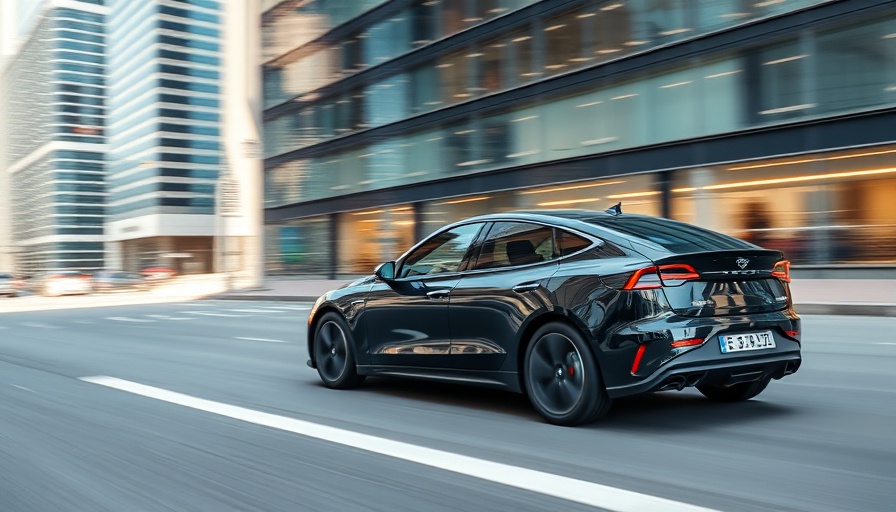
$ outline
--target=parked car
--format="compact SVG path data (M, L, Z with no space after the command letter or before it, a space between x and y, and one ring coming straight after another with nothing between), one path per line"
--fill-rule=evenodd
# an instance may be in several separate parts
M46 296L78 295L83 294L90 294L92 290L90 275L76 271L57 271L37 275L28 280L28 288L34 292Z
M168 279L174 277L176 274L175 270L169 267L161 266L154 266L142 269L140 273L141 276L148 281L159 281Z
M11 297L17 297L22 286L22 281L12 274L4 273L0 273L0 295Z
M762 392L771 381L795 373L801 364L801 321L793 308L790 290L790 266L781 253L699 227L662 218L626 214L616 209L606 211L546 211L483 215L449 225L416 245L398 259L381 264L373 275L326 294L316 301L308 317L308 362L328 388L355 388L368 376L412 377L495 387L525 393L536 410L551 424L572 425L592 422L608 412L613 398L694 387L710 400L729 402L748 400Z
M93 290L97 292L109 292L119 290L145 290L149 287L147 282L143 277L138 274L119 271L102 271L95 273L92 277L91 282Z

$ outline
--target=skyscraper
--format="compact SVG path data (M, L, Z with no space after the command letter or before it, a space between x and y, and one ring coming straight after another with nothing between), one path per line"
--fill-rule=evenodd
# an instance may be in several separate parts
M109 90L108 221L106 233L110 267L135 270L148 265L163 264L173 266L182 272L212 271L215 228L215 189L222 157L220 137L220 30L221 4L215 0L149 0L143 1L109 0Z
M105 43L103 34L106 10L101 0L49 0L19 5L8 2L3 7L24 6L16 16L18 30L11 36L5 33L2 96L5 126L0 163L8 184L4 199L8 215L6 243L0 245L6 261L14 259L18 271L29 272L68 268L95 269L104 266L103 241L104 206Z

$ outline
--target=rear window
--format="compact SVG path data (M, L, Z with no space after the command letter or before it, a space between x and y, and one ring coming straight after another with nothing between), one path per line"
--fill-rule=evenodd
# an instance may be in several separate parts
M685 253L705 251L748 249L755 247L742 240L720 233L695 226L666 219L649 217L629 217L622 216L611 218L597 218L585 219L587 222L620 232L631 236L652 242L674 253Z

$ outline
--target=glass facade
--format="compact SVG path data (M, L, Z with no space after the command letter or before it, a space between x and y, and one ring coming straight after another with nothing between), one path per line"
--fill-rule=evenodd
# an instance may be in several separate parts
M11 210L12 240L17 270L28 274L52 270L73 269L89 270L103 268L105 256L103 247L106 191L105 186L105 64L106 52L104 30L105 15L100 2L72 2L64 8L56 7L46 9L18 54L11 59L4 84L7 116L5 171L10 173L11 189L8 198L15 208Z
M353 247L353 251L338 251L339 273L368 273L372 264L404 251L391 244L406 230L412 241L442 224L477 213L534 208L603 208L622 200L626 212L671 216L748 238L773 230L800 230L803 247L829 244L847 224L876 234L896 222L893 212L881 203L876 193L896 194L886 170L893 167L894 154L884 153L891 163L871 164L859 158L831 157L846 168L800 169L790 176L779 166L752 186L726 186L724 161L698 169L676 168L657 160L654 168L675 184L664 190L658 173L594 170L605 179L565 183L561 168L581 168L582 159L638 151L718 137L734 138L751 132L884 110L896 106L896 9L885 9L868 18L858 9L804 27L795 11L827 7L824 1L735 2L710 0L563 2L419 2L398 13L367 12L352 25L366 27L353 36L328 42L328 34L268 61L265 72L265 158L265 208L286 209L311 202L349 204L343 197L382 196L428 182L477 183L475 176L544 168L559 169L555 185L509 190L483 188L469 196L415 201L410 219L370 216L378 231L349 218L341 205L329 218L336 247ZM734 218L751 210L746 199L772 189L781 196L768 211L786 203L799 208L804 217L778 217L766 227L746 226L731 220L712 222L696 211L712 203ZM789 253L801 264L896 262L881 249L852 254L833 249ZM739 45L712 45L713 38L757 24L783 21L790 27ZM680 47L681 57L622 72L594 73L597 79L571 80L578 73L591 73ZM836 218L806 214L822 207L854 211ZM501 29L464 34L467 28L496 21L502 16ZM852 198L867 196L875 212L858 213ZM825 189L816 195L790 188L792 183ZM328 54L328 67L306 64ZM306 66L288 79L289 66ZM390 202L375 211L407 206ZM781 157L769 149L768 162ZM694 175L708 182L693 186ZM365 80L368 68L381 68ZM880 173L852 174L870 168ZM545 9L522 9L536 3Z
M215 185L221 154L219 131L220 85L219 3L173 0L142 2L109 0L110 80L109 130L111 150L109 157L109 213L111 222L148 215L170 213L213 214Z

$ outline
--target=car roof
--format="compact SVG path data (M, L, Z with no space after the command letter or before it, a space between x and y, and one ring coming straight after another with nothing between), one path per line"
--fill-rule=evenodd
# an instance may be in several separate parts
M610 218L616 215L602 211L590 210L570 210L522 210L500 213L485 214L465 219L467 221L481 220L488 221L511 218L515 219L562 223L565 221L586 221L599 218ZM628 217L635 216L646 217L642 215L628 214L624 214Z
M575 209L567 209L563 210L523 210L481 215L465 219L458 223L466 223L479 221L486 222L490 221L511 220L539 222L576 229L594 235L602 235L606 234L605 226L600 225L602 220L610 220L619 216L603 211ZM655 218L647 215L622 213L626 218Z

